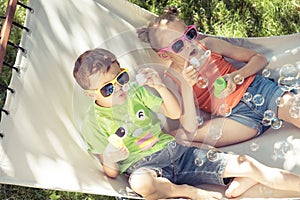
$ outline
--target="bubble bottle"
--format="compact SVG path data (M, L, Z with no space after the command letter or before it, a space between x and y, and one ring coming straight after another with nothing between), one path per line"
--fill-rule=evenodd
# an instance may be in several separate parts
M214 95L218 98L220 98L219 95L227 86L227 82L226 81L223 77L219 77L219 79L218 77L214 83ZM236 74L233 78L233 82L237 85L241 85L244 81L244 76L243 78L240 74Z
M227 86L227 84L224 78L223 77L219 77L219 79L218 77L214 83L214 94L218 99L220 94Z

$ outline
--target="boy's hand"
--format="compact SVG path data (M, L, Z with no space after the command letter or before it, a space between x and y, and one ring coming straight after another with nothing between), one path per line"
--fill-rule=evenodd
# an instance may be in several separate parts
M184 65L184 70L183 68L182 75L183 77L191 87L195 84L197 83L198 71L191 65L190 64L187 60Z
M116 163L119 161L125 160L129 156L129 152L126 146L120 147L116 147L110 143L107 144L104 154L105 162Z
M141 74L144 78L146 80L144 84L142 85L147 85L155 89L158 89L165 86L162 82L161 78L158 73L157 71L152 68L144 68L139 70L139 74Z

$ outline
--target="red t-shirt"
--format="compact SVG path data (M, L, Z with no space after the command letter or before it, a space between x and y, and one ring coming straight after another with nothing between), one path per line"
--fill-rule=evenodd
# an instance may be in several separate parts
M230 62L226 61L222 55L211 51L211 54L206 61L204 65L200 68L198 77L201 77L207 80L207 85L204 89L202 86L204 85L200 81L193 86L194 93L197 100L198 105L200 109L213 114L218 115L222 114L219 112L221 104L226 104L226 107L234 108L239 102L243 96L247 89L254 79L254 75L246 78L243 83L237 86L235 92L223 99L221 98L217 98L214 94L214 88L213 84L218 77L223 76L237 70ZM179 82L176 77L171 74L173 73L165 73L165 75L172 79L177 85L180 88ZM204 51L208 50L204 45L199 42L199 45Z

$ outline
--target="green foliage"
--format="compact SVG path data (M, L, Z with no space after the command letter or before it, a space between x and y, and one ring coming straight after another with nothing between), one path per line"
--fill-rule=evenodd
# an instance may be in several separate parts
M128 0L156 14L161 14L167 6L174 5L180 9L180 16L188 24L196 24L200 31L207 34L218 35L233 37L257 37L283 35L300 32L300 0L196 0ZM70 192L48 190L6 185L2 185L0 193L0 199L26 199L39 200L43 199L58 200L78 199L83 200L111 200L116 198L89 194ZM9 85L11 74L11 68L4 66L0 75L0 86ZM22 32L20 29L13 26L10 37L10 41L19 45ZM17 6L16 14L13 21L23 24L26 11L23 7ZM16 56L17 50L8 46L5 58L6 62L13 64ZM7 4L7 0L0 0L0 15L4 16ZM0 87L0 106L3 107L6 94L6 90ZM28 0L18 0L23 4L27 5Z
M146 0L142 1L136 0L128 0L156 14L161 14L166 7L172 5L176 6L180 11L180 16L188 24L195 24L202 33L232 37L255 37L272 36L285 35L293 33L298 33L300 30L300 1L280 0L200 0L196 1L192 0L172 0L168 1Z

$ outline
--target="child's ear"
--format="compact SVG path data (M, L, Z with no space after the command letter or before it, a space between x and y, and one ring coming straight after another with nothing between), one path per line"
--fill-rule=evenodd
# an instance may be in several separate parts
M84 95L89 97L93 99L94 101L96 98L96 97L94 93L88 91L84 91Z
M170 59L170 56L165 52L157 52L157 54L160 58L165 59Z

